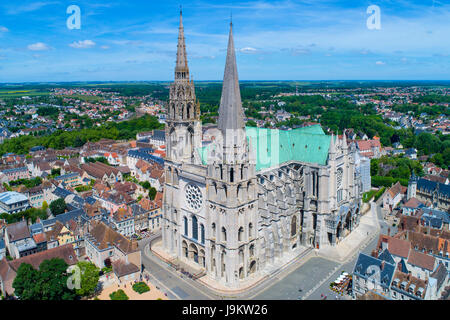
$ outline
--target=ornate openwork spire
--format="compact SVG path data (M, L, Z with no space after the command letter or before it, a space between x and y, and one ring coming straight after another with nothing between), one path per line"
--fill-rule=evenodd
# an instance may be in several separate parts
M182 19L182 12L180 7L180 19L179 30L177 50L177 58L175 72L175 78L176 80L180 79L184 79L188 81L189 81L189 71L187 59L185 40L184 33L184 29Z
M232 30L232 24L230 21L230 28L228 45L222 92L219 110L218 128L224 131L228 129L245 129L244 114L242 106L237 69L235 51Z

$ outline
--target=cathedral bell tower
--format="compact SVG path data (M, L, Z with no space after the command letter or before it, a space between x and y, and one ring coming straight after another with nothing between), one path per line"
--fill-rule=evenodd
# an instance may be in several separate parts
M218 129L221 134L221 138L216 152L220 155L213 161L208 161L207 187L208 193L209 210L207 219L211 229L209 233L210 252L207 257L211 260L207 271L208 275L227 286L233 288L238 287L241 280L247 279L259 270L257 255L258 222L257 215L257 188L255 170L255 164L250 161L249 152L249 146L246 135L244 117L240 93L232 28L230 23L230 29L222 92L219 110Z
M177 162L199 163L199 158L197 154L197 148L201 147L201 133L200 110L199 102L196 98L193 80L189 79L189 70L187 58L183 24L182 21L182 13L180 10L180 19L175 72L175 80L170 87L169 100L166 123L166 136L167 160Z
M179 222L181 211L180 180L183 164L196 165L200 164L201 160L197 151L202 145L201 138L202 134L202 130L200 118L200 107L195 95L194 83L190 78L187 58L183 24L182 19L182 13L180 10L180 19L174 82L170 86L169 100L167 111L165 131L166 141L165 178L163 202L162 236L164 249L170 254L176 256L179 252L180 244L179 240L181 232Z

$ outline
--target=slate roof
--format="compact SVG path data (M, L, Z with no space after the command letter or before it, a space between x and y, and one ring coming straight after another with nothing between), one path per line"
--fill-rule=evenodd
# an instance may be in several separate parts
M398 267L402 272L407 274L409 273L409 269L408 271L406 263L404 259L401 259L399 262Z
M128 152L128 156L130 157L139 159L144 160L148 162L156 162L162 165L164 164L164 159L160 157L157 157L153 155L147 153L147 151L142 151L142 149L138 149L140 150L129 150ZM153 149L152 152L154 152Z
M8 235L10 241L17 241L22 239L29 238L31 237L29 229L26 221L23 220L18 222L10 224L7 226L6 231Z
M441 262L436 269L430 276L436 279L437 281L437 289L439 290L444 282L446 278L448 275L448 271L444 264Z
M353 272L356 275L365 279L368 279L376 270L368 270L369 267L373 268L373 266L380 268L380 273L379 284L387 289L389 287L393 277L395 270L395 265L380 259L371 256L364 253L360 253L354 267Z
M390 253L388 249L385 249L378 257L378 259L383 260L394 265L395 265L395 261Z
M76 209L56 216L55 219L65 225L67 223L71 220L77 220L78 217L82 217L82 219L84 215L85 217L85 213L83 209Z
M61 198L65 199L68 195L74 194L73 193L66 189L61 188L57 186L53 192L54 195L60 198Z
M30 228L30 233L34 235L35 234L43 232L43 227L42 223L37 223L30 225L29 230Z
M445 197L450 198L450 185L447 185L433 181L427 180L428 179L419 178L417 184L417 189L419 190L423 190L429 193L431 193L439 187L438 194Z

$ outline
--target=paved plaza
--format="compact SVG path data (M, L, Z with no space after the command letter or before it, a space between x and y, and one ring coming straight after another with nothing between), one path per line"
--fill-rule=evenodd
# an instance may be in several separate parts
M351 274L359 252L364 252L369 254L376 245L380 232L387 233L388 226L383 219L383 214L379 205L372 203L371 209L362 217L360 228L343 241L335 254L331 254L327 257L327 250L314 250L297 262L287 267L276 274L271 276L270 279L252 289L233 296L220 294L211 290L198 282L181 275L173 269L166 263L151 253L148 245L151 240L158 239L158 234L140 243L142 253L142 260L146 270L151 275L150 281L155 284L171 299L188 299L199 300L212 299L217 300L224 299L279 300L322 299L321 294L332 300L336 299L336 294L329 289L330 282L336 280L343 270ZM391 233L396 231L391 226ZM343 300L346 297L338 297Z

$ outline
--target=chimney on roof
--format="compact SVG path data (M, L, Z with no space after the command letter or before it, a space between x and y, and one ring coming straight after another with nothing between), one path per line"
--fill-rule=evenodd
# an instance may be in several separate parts
M388 231L388 236L390 236L390 232L391 230L389 226Z
M371 255L372 257L377 258L377 250L373 249L375 250L372 250Z

